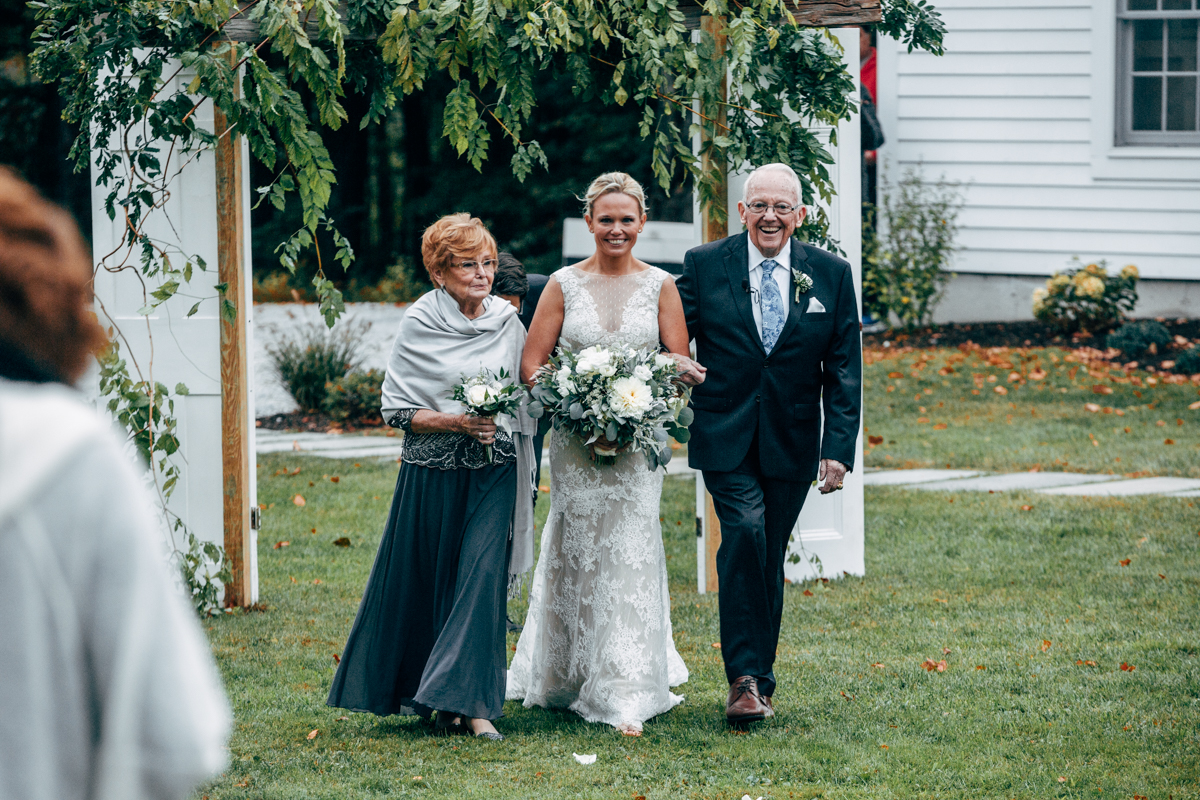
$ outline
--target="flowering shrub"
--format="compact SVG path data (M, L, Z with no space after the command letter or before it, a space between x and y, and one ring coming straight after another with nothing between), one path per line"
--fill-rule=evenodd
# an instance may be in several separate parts
M639 350L593 346L576 353L560 347L536 376L528 411L531 416L542 420L541 427L546 430L551 423L556 430L582 439L597 463L613 464L617 454L627 448L645 453L649 470L665 464L672 458L668 436L685 443L689 437L688 427L694 414L687 406L690 391L675 381L679 374L677 362L669 356L650 349Z
M1115 275L1108 275L1107 262L1102 261L1055 274L1033 293L1033 314L1040 320L1057 324L1068 332L1083 331L1094 332L1108 329L1121 322L1134 307L1138 299L1136 289L1138 270L1134 265L1128 265ZM1078 264L1079 260L1075 258L1072 263Z

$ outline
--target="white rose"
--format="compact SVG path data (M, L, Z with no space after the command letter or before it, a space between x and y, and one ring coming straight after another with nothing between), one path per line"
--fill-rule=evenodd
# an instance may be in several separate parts
M612 377L616 372L616 367L610 363L606 362L599 365L595 371L603 377Z
M654 356L654 369L659 370L671 365L675 364L675 360L669 356L661 353L659 353Z
M480 406L488 399L488 387L479 384L469 387L466 393L468 403L473 406Z
M610 406L617 415L628 417L639 416L649 409L653 401L653 396L649 386L644 382L631 377L625 377L614 381L608 400Z
M640 364L634 368L633 373L634 377L644 382L649 381L652 376L652 372L650 368L644 364Z

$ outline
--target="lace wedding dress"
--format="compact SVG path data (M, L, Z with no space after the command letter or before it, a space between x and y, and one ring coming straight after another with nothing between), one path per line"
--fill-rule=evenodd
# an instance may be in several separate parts
M624 452L613 466L595 466L579 438L553 433L550 448L551 506L530 591L530 606L508 677L506 699L524 699L524 706L568 707L589 722L602 722L629 732L640 732L643 722L674 707L684 699L669 690L687 681L688 671L673 642L667 575L659 514L663 471L649 472L642 452ZM555 273L564 293L564 319L559 343L576 351L592 345L624 345L638 348L655 347L659 344L658 309L660 288L669 275L656 267L627 276L607 277L567 267Z

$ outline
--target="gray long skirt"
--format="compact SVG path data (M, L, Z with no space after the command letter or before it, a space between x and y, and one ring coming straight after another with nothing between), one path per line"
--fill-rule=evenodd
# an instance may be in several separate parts
M378 553L327 700L329 706L382 715L419 713L427 718L434 709L492 721L502 715L506 677L505 628L510 525L516 496L516 466L512 462L475 469L442 470L403 463Z

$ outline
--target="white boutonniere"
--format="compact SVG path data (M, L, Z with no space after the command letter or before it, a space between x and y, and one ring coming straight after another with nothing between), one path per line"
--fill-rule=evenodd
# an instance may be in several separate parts
M795 286L795 302L799 303L801 294L807 293L813 286L812 278L798 268L792 268L792 273Z

